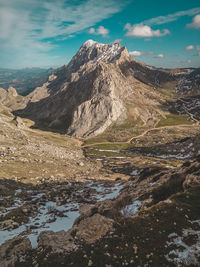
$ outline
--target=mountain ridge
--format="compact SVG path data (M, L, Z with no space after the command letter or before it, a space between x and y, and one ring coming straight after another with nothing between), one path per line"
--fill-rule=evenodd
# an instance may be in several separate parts
M78 137L87 137L101 133L115 121L127 118L127 108L125 102L131 96L137 95L137 99L141 93L147 91L151 94L146 85L142 85L144 90L134 89L135 78L128 72L124 71L123 67L124 63L133 61L126 48L117 43L111 44L101 44L90 40L84 43L76 54L68 64L61 69L55 74L56 78L43 89L49 92L49 96L42 98L36 103L29 103L26 109L19 113L21 116L27 116L35 121L38 125L42 123L48 122L47 127L54 128L63 128L66 133ZM138 111L140 107L136 107L135 117L141 117L144 122L148 120L148 110ZM150 99L145 99L152 108L152 113L157 113L154 101Z
M200 94L200 77L198 69L178 69L172 70L160 69L147 65L136 60L128 53L126 47L122 47L119 43L106 44L102 44L92 40L87 40L80 48L68 64L55 71L42 86L38 87L25 98L23 108L15 112L16 115L29 118L35 122L35 127L57 131L81 138L86 138L101 134L115 123L120 124L127 120L132 124L138 124L153 127L157 123L160 118L165 118L168 107L166 103L179 95Z

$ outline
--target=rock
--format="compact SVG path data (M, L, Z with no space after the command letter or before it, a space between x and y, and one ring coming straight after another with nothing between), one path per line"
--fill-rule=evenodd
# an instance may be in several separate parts
M43 248L44 249L52 248L53 253L58 253L69 252L77 249L77 247L74 242L73 238L71 235L71 231L66 232L64 231L55 232L51 231L45 231L40 234L38 238L38 246Z
M2 190L2 191L7 189L4 185L0 185L0 190Z
M79 211L82 216L87 217L91 216L92 214L92 209L95 208L91 206L86 204L81 204L79 208Z
M195 175L191 174L189 176L188 174L183 184L184 191L185 190L193 187L200 186L200 177L199 175Z
M15 97L19 96L18 95L18 94L15 88L11 86L8 88L8 95Z
M22 208L22 212L24 213L28 213L29 211L29 209L27 208Z
M89 260L88 265L88 266L92 266L93 264L92 260Z
M79 224L74 226L73 229L76 230L76 237L77 237L84 240L88 243L94 243L94 242L107 234L107 232L111 230L113 225L114 220L105 217L99 214L96 214L91 217L89 217L80 221Z
M6 208L2 207L0 207L0 211L1 213L5 213L7 211Z
M11 219L7 220L0 222L0 229L5 230L11 230L16 228L19 227L19 224Z
M0 246L0 266L4 267L15 266L15 263L21 258L32 249L30 240L28 238L20 237L22 236L18 236L8 241L7 241Z

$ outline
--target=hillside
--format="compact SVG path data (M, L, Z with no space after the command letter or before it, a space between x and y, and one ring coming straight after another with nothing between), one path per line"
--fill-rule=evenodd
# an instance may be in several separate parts
M63 66L50 75L46 81L26 96L21 96L11 85L6 91L0 87L0 266L22 267L69 266L81 267L162 266L198 266L200 261L199 253L200 235L200 143L199 124L200 120L199 105L200 101L198 69L181 69L171 70L154 68L138 61L131 57L126 48L118 44L102 44L89 40L84 43L68 65Z

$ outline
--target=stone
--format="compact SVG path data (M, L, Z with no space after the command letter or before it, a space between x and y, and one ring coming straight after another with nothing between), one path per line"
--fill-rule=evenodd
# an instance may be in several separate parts
M71 235L71 231L66 232L64 231L55 232L51 231L45 231L41 233L40 234L38 238L38 246L43 248L44 249L52 248L53 253L58 253L69 252L77 249L77 247L74 242L73 238Z
M22 236L17 236L12 239L5 242L0 246L0 266L4 267L15 266L15 263L23 257L26 253L32 249L30 240L28 238L20 237Z
M92 260L89 260L88 265L88 266L92 266L93 264Z
M80 221L78 225L76 225L73 227L76 231L76 236L77 238L85 240L85 242L90 244L95 242L97 240L104 236L112 229L113 223L114 221L99 214L95 214L91 217L89 217Z

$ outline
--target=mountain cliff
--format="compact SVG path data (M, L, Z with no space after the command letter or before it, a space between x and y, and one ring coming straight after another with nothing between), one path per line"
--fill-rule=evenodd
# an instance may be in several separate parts
M103 132L114 123L119 124L125 121L134 124L139 124L147 126L154 126L160 117L165 117L162 106L166 101L165 94L168 94L168 87L173 88L174 92L182 89L186 81L185 76L189 78L192 84L191 77L195 80L195 86L191 86L194 90L199 90L199 84L194 76L194 71L190 70L174 71L162 69L158 69L137 61L130 56L126 48L117 43L109 44L102 44L89 39L81 46L79 50L69 63L56 71L43 86L36 88L32 93L27 96L29 103L25 109L17 112L18 115L27 117L35 121L35 126L41 128L54 130L78 137L86 137L98 135ZM164 93L160 90L157 88L162 88Z
M114 122L119 122L125 120L130 114L135 121L139 120L144 123L153 120L160 112L157 107L160 103L158 97L149 85L140 82L133 76L131 68L125 68L126 64L128 67L134 60L129 54L126 48L117 43L111 44L102 44L88 39L81 47L77 53L68 64L59 69L42 87L38 88L29 95L30 101L25 110L17 113L23 116L27 116L36 122L36 126L40 126L62 130L68 134L80 137L92 136L101 133ZM130 102L132 105L131 110L130 108Z

